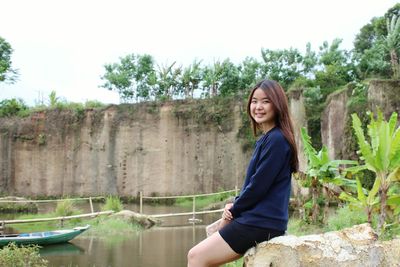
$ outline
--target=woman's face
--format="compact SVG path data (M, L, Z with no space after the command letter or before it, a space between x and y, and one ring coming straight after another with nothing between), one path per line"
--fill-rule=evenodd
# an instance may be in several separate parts
M262 89L259 88L254 91L251 101L250 106L250 112L251 116L260 127L265 132L269 130L275 126L275 113L273 105L268 98Z

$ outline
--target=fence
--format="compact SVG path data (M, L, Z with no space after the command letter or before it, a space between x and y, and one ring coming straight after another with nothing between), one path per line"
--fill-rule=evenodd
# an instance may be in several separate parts
M4 229L7 224L34 223L38 222L55 221L59 220L62 226L64 221L76 218L95 217L101 215L108 215L113 213L113 211L94 212L93 204L92 199L104 199L104 197L88 197L86 198L73 198L65 199L43 200L14 200L0 199L0 203L42 203L61 202L66 200L73 201L81 201L88 200L91 208L91 213L82 214L69 216L64 216L48 218L29 219L15 220L0 220L0 231Z
M89 200L90 207L92 213L68 216L49 218L32 219L20 220L4 220L0 221L0 230L4 228L6 224L28 223L49 221L56 220L60 220L61 223L65 220L76 218L91 217L113 213L112 211L94 212L93 206L92 199L104 199L104 197L89 197L85 198L73 198L67 199L45 200L5 200L0 199L0 203L35 203L58 202L68 200L74 201L78 201ZM190 212L175 213L163 214L154 214L148 215L155 218L162 218L178 216L185 216L192 215L191 221L196 223L196 215L207 214L222 212L224 210L222 209L202 211L196 211L196 198L197 198L235 192L236 196L238 193L238 189L235 185L235 189L213 193L199 194L192 195L174 196L158 196L154 197L148 196L143 196L143 192L140 192L140 205L139 209L140 214L143 214L143 200L154 200L167 199L192 198L192 211Z
M190 212L175 213L163 214L155 214L149 215L149 216L157 218L161 218L179 216L185 216L192 215L191 221L196 223L196 214L209 214L214 213L221 212L224 210L223 209L203 211L196 211L196 198L216 195L235 192L235 195L239 194L238 193L238 188L239 187L235 186L235 189L213 193L199 194L192 195L174 196L157 196L153 197L149 196L143 196L143 192L140 192L140 205L139 210L140 214L143 214L143 200L150 200L171 199L188 198L192 198L192 211Z

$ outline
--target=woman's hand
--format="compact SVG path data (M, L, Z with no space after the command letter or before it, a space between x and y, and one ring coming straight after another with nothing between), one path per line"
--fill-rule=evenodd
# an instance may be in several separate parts
M225 205L224 210L222 214L222 219L227 220L229 221L233 219L233 217L230 211L230 209L233 205L233 203L229 203Z

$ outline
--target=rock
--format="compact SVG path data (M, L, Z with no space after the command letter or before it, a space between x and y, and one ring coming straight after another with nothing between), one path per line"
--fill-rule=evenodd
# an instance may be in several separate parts
M298 267L302 266L313 267L319 266L328 267L341 267L390 266L400 266L400 239L396 239L389 241L377 241L377 236L369 224L362 224L338 231L329 232L318 235L310 235L298 237L290 235L274 238L267 242L262 242L255 247L248 250L245 254L244 263L246 267L264 267L268 266L281 267Z
M112 217L119 218L124 220L130 223L137 223L146 229L150 228L160 222L156 219L150 216L138 213L128 210L123 210L119 212L112 215L110 216Z

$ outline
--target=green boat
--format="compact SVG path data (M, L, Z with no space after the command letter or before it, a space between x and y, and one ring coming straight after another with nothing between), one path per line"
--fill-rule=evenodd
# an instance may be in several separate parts
M18 245L28 245L32 244L37 245L42 245L40 246L55 244L68 242L80 234L84 232L91 226L87 225L82 227L76 227L72 229L55 230L51 231L39 232L30 233L10 234L0 235L0 246L4 246L12 242Z

